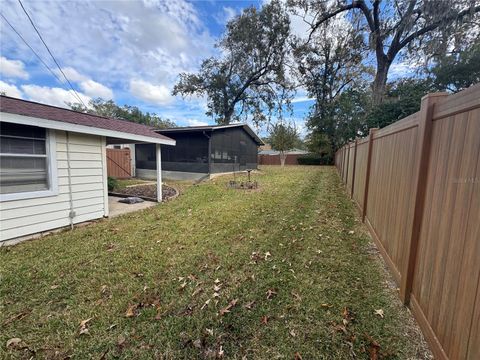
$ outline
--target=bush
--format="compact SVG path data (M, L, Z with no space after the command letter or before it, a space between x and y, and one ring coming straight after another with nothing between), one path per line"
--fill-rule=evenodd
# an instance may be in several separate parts
M307 155L299 157L297 159L299 165L332 165L333 163L333 159L331 156L327 155L323 155L323 156L313 154L311 155Z
M118 188L118 181L117 179L112 177L108 177L107 181L108 187L108 191L113 191L117 186Z

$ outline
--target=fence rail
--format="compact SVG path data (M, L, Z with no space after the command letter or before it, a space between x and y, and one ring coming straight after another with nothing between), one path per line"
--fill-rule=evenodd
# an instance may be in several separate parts
M420 111L382 129L371 129L368 136L345 145L335 153L335 163L341 178L399 286L401 300L410 307L437 359L480 359L480 83L468 89L453 95L442 93L430 94L423 98Z

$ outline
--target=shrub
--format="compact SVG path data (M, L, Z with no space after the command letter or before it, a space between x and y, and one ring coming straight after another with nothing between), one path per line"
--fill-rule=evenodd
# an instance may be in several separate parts
M307 155L299 157L297 159L299 165L330 165L333 163L333 159L331 156L327 155L319 156L321 155L311 154L312 155Z
M108 177L107 181L108 185L108 191L113 191L117 186L118 188L118 180L116 178L112 177Z

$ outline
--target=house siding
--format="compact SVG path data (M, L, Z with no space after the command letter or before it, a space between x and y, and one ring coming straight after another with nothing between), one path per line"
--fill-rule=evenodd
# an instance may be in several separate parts
M53 196L7 201L0 202L0 217L1 221L0 242L11 239L70 225L69 215L70 211L69 178L67 148L67 139L65 131L56 131L56 160L58 184L58 194ZM73 220L74 224L103 217L108 214L108 199L105 195L107 191L105 163L103 148L105 147L105 139L99 136L74 133L69 133L70 182L72 190L72 201L75 214Z

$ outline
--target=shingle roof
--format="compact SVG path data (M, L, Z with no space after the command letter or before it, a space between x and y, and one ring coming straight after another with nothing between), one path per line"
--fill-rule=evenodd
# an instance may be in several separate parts
M165 136L154 131L154 128L144 125L123 120L116 119L93 115L53 106L0 95L0 111L2 112L56 121L66 123L119 132L170 141L174 141L166 136Z
M235 128L242 127L253 139L259 146L264 144L260 137L254 132L248 124L244 123L233 123L235 124L221 125L212 125L196 126L178 127L172 128L155 130L158 132L167 134L174 132L186 132L207 131L213 131L223 129Z

